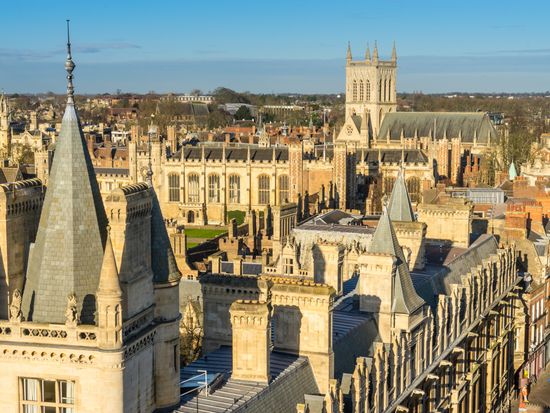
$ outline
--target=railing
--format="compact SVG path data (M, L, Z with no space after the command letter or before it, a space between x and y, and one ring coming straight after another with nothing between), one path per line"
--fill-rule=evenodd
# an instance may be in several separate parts
M83 325L72 327L60 324L44 324L28 322L13 323L6 321L0 321L0 337L8 340L17 342L38 343L65 344L72 343L89 347L95 347L97 339L97 327L93 325Z
M205 396L208 397L208 375L206 370L196 370L201 374L199 374L188 379L180 382L180 387L186 383L193 381L195 381L202 376L204 376L204 383L203 383L196 387L186 392L180 394L180 398L188 394L195 392L197 392L197 396L200 391L204 389L205 391Z

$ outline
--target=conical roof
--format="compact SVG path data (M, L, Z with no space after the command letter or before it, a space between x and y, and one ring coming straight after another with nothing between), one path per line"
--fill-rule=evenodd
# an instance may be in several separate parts
M105 250L100 275L99 284L97 292L98 294L121 295L122 293L119 280L115 256L110 237L110 235L107 235L107 239L105 245Z
M513 181L518 175L517 172L514 162L512 161L509 168L509 180Z
M369 248L369 252L388 254L395 256L397 260L397 269L393 285L393 294L392 311L397 313L410 314L416 310L425 303L423 299L419 297L413 285L405 258L402 249L399 244L387 209L384 206L384 211L381 217Z
M389 200L388 209L389 215L392 221L401 221L412 222L416 220L414 214L402 171L401 170L396 180Z
M72 91L72 70L75 68L69 53L66 65L69 76L67 105L63 116L60 135L57 140L56 149L35 243L31 250L23 298L23 313L27 320L46 323L65 323L66 318L67 298L69 294L76 294L81 323L90 324L94 323L95 301L103 257L106 223L106 218L97 182L73 100Z

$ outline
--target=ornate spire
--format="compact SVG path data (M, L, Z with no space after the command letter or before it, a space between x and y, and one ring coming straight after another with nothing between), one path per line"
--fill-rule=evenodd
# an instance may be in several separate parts
M347 54L346 58L347 62L351 62L352 58L351 46L349 41L348 40Z
M396 62L397 58L396 53L396 47L395 42L394 40L392 52L392 56L391 58L392 62Z
M71 53L70 30L70 20L67 19L67 58L65 64L65 68L67 72L67 104L74 104L74 96L73 75L73 71L75 67L75 63L73 62Z
M373 61L374 63L378 63L378 58L379 58L378 54L377 41L375 41L375 44L373 52Z
M368 42L367 45L367 47L365 55L365 60L368 62L370 62L371 58L370 46Z

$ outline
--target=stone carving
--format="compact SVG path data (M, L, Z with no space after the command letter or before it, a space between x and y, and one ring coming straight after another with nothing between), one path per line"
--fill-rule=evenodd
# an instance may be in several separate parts
M9 308L9 318L10 322L17 322L17 323L22 321L22 313L21 311L22 297L21 293L19 289L15 289L12 295L12 299Z
M75 294L73 292L67 296L67 308L65 313L66 319L66 325L72 327L76 327L78 320L77 299Z

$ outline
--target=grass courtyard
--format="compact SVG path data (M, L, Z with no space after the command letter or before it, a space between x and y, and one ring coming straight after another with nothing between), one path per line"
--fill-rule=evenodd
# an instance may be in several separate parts
M217 228L186 228L185 232L187 239L186 245L188 249L196 246L208 240L216 237L227 232L226 228L215 229Z

